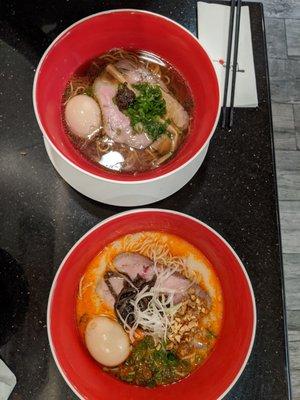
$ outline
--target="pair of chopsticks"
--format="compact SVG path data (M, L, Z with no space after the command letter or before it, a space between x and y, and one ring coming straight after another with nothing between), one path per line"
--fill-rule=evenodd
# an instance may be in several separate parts
M226 128L227 123L230 129L233 125L234 105L235 87L236 81L237 63L238 53L239 35L240 27L241 5L241 0L231 0L229 27L227 49L226 71L225 76L224 94L223 98L222 115L222 128ZM231 67L231 55L234 23L235 7L236 9L236 17L234 43L234 48L232 70L231 92L229 112L229 120L228 122L227 109L227 99L228 93L229 75Z

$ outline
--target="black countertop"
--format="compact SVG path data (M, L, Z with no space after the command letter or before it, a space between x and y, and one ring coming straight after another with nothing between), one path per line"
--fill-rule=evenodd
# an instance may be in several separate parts
M32 84L36 66L45 49L60 32L76 20L99 11L114 8L144 8L172 17L196 34L196 4L195 0L149 1L58 1L44 2L40 1L20 2L14 1L2 2L0 32L0 214L0 336L1 356L16 375L18 382L11 399L76 399L74 395L64 382L55 365L49 349L46 328L46 311L48 296L53 277L66 252L86 231L102 220L124 209L97 203L81 195L65 183L55 171L46 155L41 133L35 120L32 104ZM258 319L256 338L252 354L244 372L238 382L225 398L249 400L284 400L289 398L289 386L283 294L282 267L272 128L262 6L251 3L250 8L259 102L259 108L236 110L234 130L225 132L218 128L211 142L206 160L191 182L174 195L154 205L156 207L179 210L202 220L218 231L235 249L246 266L256 296Z

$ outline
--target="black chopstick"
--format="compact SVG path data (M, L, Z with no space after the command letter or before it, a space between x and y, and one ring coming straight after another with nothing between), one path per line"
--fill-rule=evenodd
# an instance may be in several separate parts
M241 6L241 0L237 0L236 22L235 29L234 53L233 58L233 63L232 84L231 93L230 108L229 127L230 129L233 125L234 106L235 86L236 82L237 62L238 57L239 37L240 26Z
M239 37L240 27L241 5L241 0L231 0L231 5L228 37L227 50L226 70L225 77L224 91L222 111L222 128L225 128L227 124L227 99L228 91L229 77L231 65L231 58L232 40L233 34L234 18L235 6L237 6L236 16L234 45L233 66L232 64L233 70L231 84L231 93L229 113L229 128L233 127L234 103L235 91L236 79L237 65L238 53Z
M227 120L226 111L227 113L227 100L228 88L229 78L230 68L231 58L232 40L233 34L234 16L236 0L231 0L230 17L229 24L228 39L227 46L227 50L226 69L225 76L224 93L223 97L222 116L222 128L225 128Z

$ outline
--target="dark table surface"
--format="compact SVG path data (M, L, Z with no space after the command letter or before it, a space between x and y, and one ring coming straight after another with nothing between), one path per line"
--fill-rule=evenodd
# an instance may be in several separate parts
M96 12L112 8L145 8L175 19L196 34L196 4L195 0L149 1L56 1L47 2L32 0L3 2L0 13L0 201L0 355L16 375L18 382L11 399L76 399L74 395L64 382L55 365L49 349L46 328L46 311L48 296L53 277L66 252L86 231L105 218L124 210L94 202L76 192L57 175L46 155L41 134L35 120L31 97L34 72L43 51L60 32L76 20ZM284 400L289 398L288 366L286 352L286 342L280 238L270 103L262 6L258 4L251 4L250 9L259 102L259 108L236 110L234 130L225 132L218 128L212 140L206 160L191 182L174 195L154 205L156 207L179 210L202 220L214 228L229 241L244 262L255 292L258 315L257 333L252 354L243 374L225 399L260 400Z

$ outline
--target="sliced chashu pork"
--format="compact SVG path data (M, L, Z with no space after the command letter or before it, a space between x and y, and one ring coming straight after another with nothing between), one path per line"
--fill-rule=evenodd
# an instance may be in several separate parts
M96 293L103 299L106 304L113 308L117 297L123 288L124 286L124 279L122 276L118 276L113 274L110 276L107 275L109 274L105 274L105 277L100 280L96 288Z
M113 101L118 89L118 85L102 77L98 77L94 82L93 89L95 95L100 105L102 113L105 132L112 140L118 143L122 143L137 149L143 149L149 146L153 141L148 137L146 133L142 133L138 134L134 132L129 119L126 115L122 113Z
M120 253L114 260L114 265L118 271L127 275L133 280L139 275L140 276L147 281L149 281L153 278L154 272L153 261L148 258L143 256L138 253L124 252L126 253ZM197 284L193 283L181 274L180 273L176 273L169 276L161 282L162 286L162 292L175 291L174 302L176 304L183 301L186 296L189 289L193 287L196 295L204 299L209 300L208 294L203 290Z
M159 84L162 90L162 95L166 103L167 112L166 117L167 119L171 119L175 125L179 128L183 130L188 127L189 120L189 116L187 112L181 104L169 93L167 88L165 84L154 74L144 67L140 66L136 67L135 64L127 60L122 60L116 63L116 68L124 75L126 80L131 84L135 84L141 82L146 82L152 84Z
M138 253L128 252L124 252L115 257L113 262L115 267L119 272L127 274L132 281L139 275L147 281L151 280L154 274L153 265L153 261L148 258L143 256Z
M188 127L189 121L189 116L187 112L179 102L170 94L163 90L162 91L162 96L164 99L166 103L166 107L167 111L166 118L171 120L179 129L184 130Z
M151 84L159 84L164 90L168 90L167 89L166 85L161 81L159 79L156 75L152 73L146 68L142 66L136 66L136 64L127 60L122 60L115 63L116 68L123 74L128 83L133 84L144 82Z
M187 295L189 289L193 288L195 290L195 294L201 298L205 300L209 301L209 297L207 293L200 288L196 283L193 283L189 280L179 273L175 273L167 278L167 279L163 281L162 286L162 291L164 292L172 291L175 293L173 301L175 305L183 301Z
M136 253L125 252L120 254L114 258L114 265L116 269L116 272L111 271L107 272L99 282L96 288L96 292L104 301L108 305L113 308L116 300L123 288L126 280L134 282L138 277L138 276L142 278L146 281L150 281L153 277L154 274L153 269L153 262L148 258Z
M96 290L98 294L110 307L114 307L116 299L124 287L124 276L133 282L138 276L150 283L154 275L154 270L153 261L148 258L143 256L138 253L130 252L124 252L117 255L113 261L114 266L116 269L116 273L111 272L110 276L106 276L106 279L102 278L98 284ZM189 289L192 288L195 290L195 294L207 301L208 306L210 302L210 298L208 294L200 288L197 284L193 283L181 274L180 273L176 273L169 276L161 282L162 289L162 293L174 292L174 305L184 301ZM118 276L118 272L121 274ZM108 280L109 286L107 283Z

